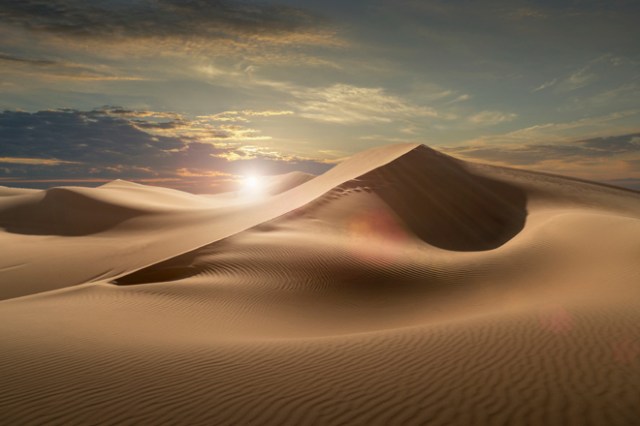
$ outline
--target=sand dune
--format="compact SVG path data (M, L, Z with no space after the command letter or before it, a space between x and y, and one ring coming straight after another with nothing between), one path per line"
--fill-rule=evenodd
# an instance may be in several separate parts
M635 425L640 417L640 193L562 177L463 162L419 145L393 145L361 153L315 179L299 173L271 179L262 196L241 193L201 196L118 181L94 189L56 188L46 191L0 191L0 235L4 253L0 263L0 339L0 413L7 424L560 424Z

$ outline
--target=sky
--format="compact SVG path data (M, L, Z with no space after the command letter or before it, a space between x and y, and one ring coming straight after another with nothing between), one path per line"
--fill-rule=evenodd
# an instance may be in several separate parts
M0 0L0 185L43 188L62 185L98 185L116 178L198 192L226 191L246 174L278 174L298 170L318 175L353 154L372 147L394 143L422 143L462 159L566 175L640 189L640 3L636 0L441 0L261 1L185 0Z

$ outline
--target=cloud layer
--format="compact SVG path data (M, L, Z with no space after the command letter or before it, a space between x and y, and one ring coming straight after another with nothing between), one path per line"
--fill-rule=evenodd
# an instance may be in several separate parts
M593 138L571 141L559 141L543 143L484 144L460 146L445 149L447 153L465 158L487 162L500 165L522 167L531 169L581 177L591 180L605 181L624 186L640 189L640 186L635 186L640 180L640 133Z
M535 143L510 145L476 146L463 146L449 149L449 151L469 157L512 165L535 165L551 160L579 161L583 160L630 156L637 160L640 156L640 133L633 134L594 138L572 142L558 143L547 143L543 144Z
M33 31L53 33L74 38L116 39L121 38L163 38L176 37L185 39L204 38L212 40L231 36L280 39L284 41L289 36L296 33L299 39L313 28L317 28L319 24L318 18L293 7L222 0L147 0L115 1L101 0L88 2L83 0L24 0L20 1L2 0L0 4L0 21L9 24L18 25Z
M302 112L302 116L321 121L340 123L379 122L390 122L394 120L405 118L420 118L425 119L439 117L439 113L433 108L415 105L395 96L387 94L382 88L371 88L342 84L337 84L329 87L299 90L292 92L298 99L297 104Z
M88 182L120 178L151 182L158 181L166 185L196 192L209 192L230 188L228 184L242 174L256 171L266 174L278 174L298 170L316 174L326 171L331 166L323 162L282 154L266 146L251 144L258 132L244 126L252 115L279 115L282 111L236 111L223 113L219 116L236 116L240 124L218 124L207 117L188 118L179 114L149 111L137 111L114 107L107 107L90 111L66 110L41 111L34 113L11 111L0 112L0 181L17 183L38 180L84 180Z

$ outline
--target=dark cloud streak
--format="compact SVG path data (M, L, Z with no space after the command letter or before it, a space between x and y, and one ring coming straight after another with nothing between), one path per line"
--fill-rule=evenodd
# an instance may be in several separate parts
M470 158L519 166L527 166L536 165L550 160L555 161L587 161L597 159L623 158L626 162L636 170L640 170L640 133L585 139L572 142L515 144L509 145L491 145L463 146L445 149L449 153L461 155Z
M42 31L77 38L94 38L105 39L120 38L177 37L186 39L199 38L214 39L234 35L257 36L268 34L284 35L317 27L320 22L318 18L296 8L259 3L239 2L219 0L135 0L128 2L69 0L26 0L22 1L0 0L0 22L21 26L33 31Z
M6 54L0 53L0 61L10 62L15 63L32 65L37 66L47 66L56 65L60 63L52 60L38 59L27 58Z

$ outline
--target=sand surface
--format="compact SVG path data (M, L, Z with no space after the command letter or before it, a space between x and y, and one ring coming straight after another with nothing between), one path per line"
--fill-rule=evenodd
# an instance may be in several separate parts
M561 177L463 162L418 145L394 145L360 153L317 178L298 173L268 179L264 191L201 196L117 180L97 188L64 187L41 191L0 188L0 424L201 424L205 425L310 424L428 424L637 425L640 421L640 193Z

